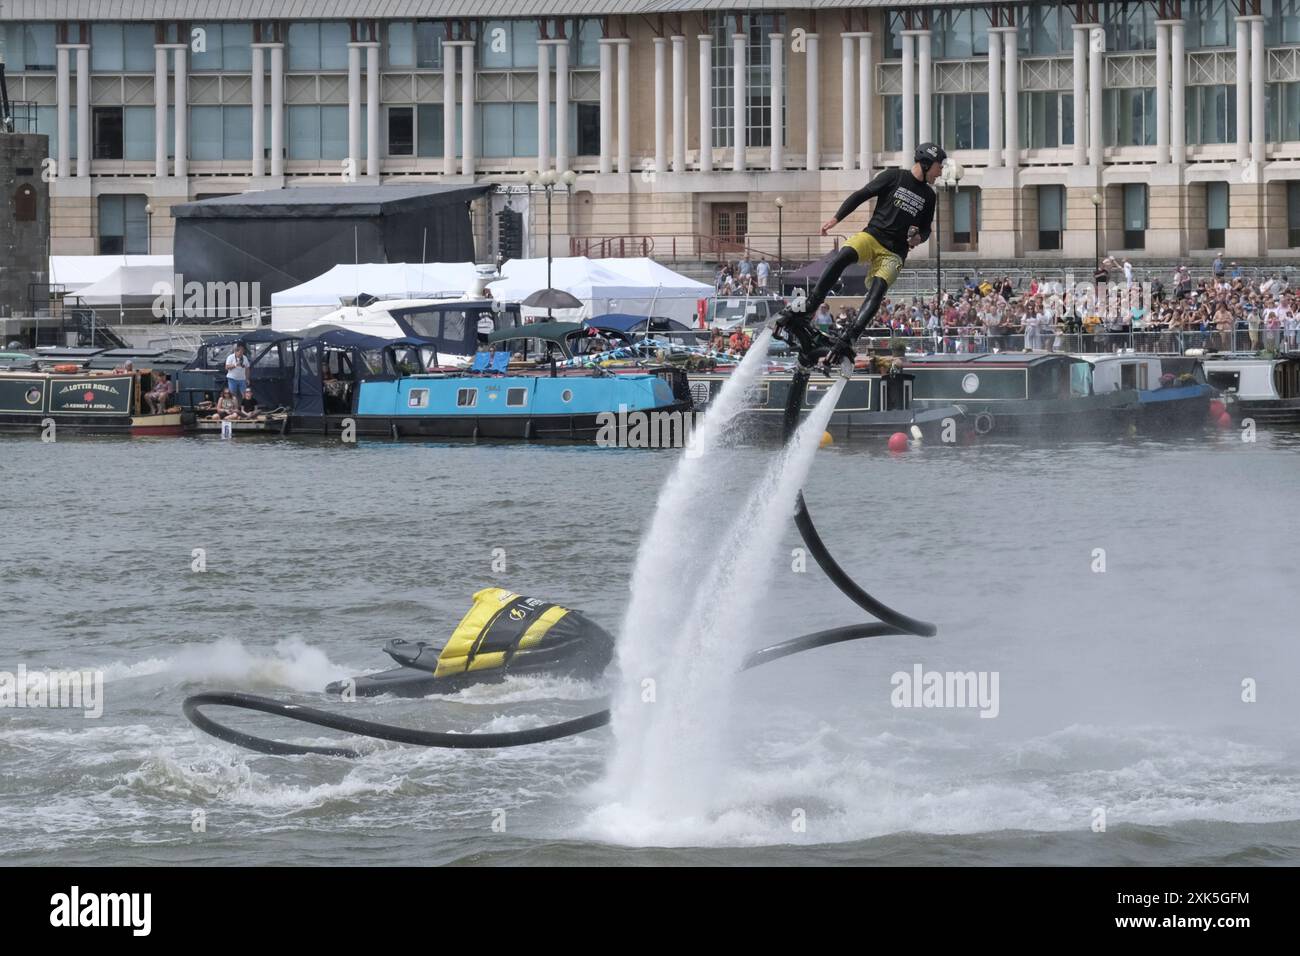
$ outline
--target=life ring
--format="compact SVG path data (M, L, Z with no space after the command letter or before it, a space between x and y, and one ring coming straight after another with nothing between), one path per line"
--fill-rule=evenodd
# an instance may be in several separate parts
M976 414L973 424L975 433L982 436L988 434L994 429L995 423L994 417L991 412L984 411Z
M81 367L75 364L60 364L53 366L52 370L57 373L76 373L81 371Z

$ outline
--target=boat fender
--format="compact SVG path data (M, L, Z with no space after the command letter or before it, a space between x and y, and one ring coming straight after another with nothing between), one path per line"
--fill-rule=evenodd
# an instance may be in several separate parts
M82 370L79 365L73 364L60 364L53 366L52 370L57 373L76 373Z
M995 419L991 412L984 411L979 413L975 417L973 425L976 434L983 436L989 433L995 428Z

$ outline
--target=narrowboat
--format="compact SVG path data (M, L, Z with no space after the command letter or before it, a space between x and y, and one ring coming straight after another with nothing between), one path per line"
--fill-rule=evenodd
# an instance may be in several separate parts
M147 370L117 371L87 370L71 364L51 370L0 371L0 431L42 431L52 424L55 433L154 435L180 434L183 430L181 408L172 406L161 415L150 414L145 396L153 387L154 372Z
M1086 359L1059 353L980 353L968 354L906 355L903 368L913 375L912 404L924 409L957 404L971 417L977 434L1055 436L1104 435L1125 429L1136 417L1139 400L1137 388L1121 388L1098 394L1093 385L1094 366Z
M1225 354L1205 356L1203 360L1208 383L1222 392L1230 414L1237 419L1251 418L1260 423L1273 424L1300 424L1300 352L1292 352L1276 357L1261 357L1254 354Z
M389 437L596 440L606 415L624 413L685 413L692 409L684 372L669 368L620 369L618 373L551 358L545 365L515 359L508 338L502 350L484 354L474 370L451 369L438 365L436 346L421 338L381 339L335 328L297 343L294 394L288 430L295 433L337 434L351 421L357 434Z
M973 422L961 409L950 403L921 410L913 407L913 375L888 359L870 359L867 367L860 369L848 380L828 424L828 430L835 439L887 437L897 432L909 433L933 441L957 441L969 436ZM756 435L775 436L780 434L785 408L793 378L793 369L774 365L755 384L746 398L746 410L738 417L743 427L753 429ZM692 398L697 409L705 409L718 394L730 375L728 370L703 370L688 372ZM801 415L807 415L835 381L826 373L814 373L809 381L801 408Z
M1141 434L1160 434L1172 431L1204 428L1208 424L1210 404L1216 390L1207 383L1204 367L1196 357L1155 355L1131 352L1121 352L1086 357L1093 367L1093 391L1098 394L1137 390L1137 407L1118 413L1123 417L1131 416L1131 423Z
M241 343L249 360L248 382L260 407L268 410L287 409L293 399L297 336L265 328L218 336L204 341L187 364L177 374L177 402L183 409L201 412L215 402L226 385L226 359Z

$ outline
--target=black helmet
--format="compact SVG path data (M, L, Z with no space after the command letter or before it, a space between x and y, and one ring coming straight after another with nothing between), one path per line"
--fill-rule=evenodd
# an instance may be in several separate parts
M921 165L923 172L927 172L936 162L941 164L947 159L947 155L941 146L934 143L922 143L915 151L914 160Z

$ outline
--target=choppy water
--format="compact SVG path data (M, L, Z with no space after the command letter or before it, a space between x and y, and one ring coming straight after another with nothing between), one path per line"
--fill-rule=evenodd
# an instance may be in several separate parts
M363 443L355 447L257 439L0 441L0 668L102 668L107 679L104 717L54 710L0 710L0 855L4 863L1053 863L1294 863L1300 855L1300 656L1295 619L1298 435L1264 431L1252 446L1231 433L1188 442L924 448L893 458L876 446L820 450L806 485L810 507L832 551L878 597L940 626L937 638L889 637L802 654L740 676L723 711L726 746L706 814L619 827L598 793L614 744L610 728L546 745L494 752L426 751L374 742L361 759L256 756L201 735L180 716L180 699L200 689L244 689L311 704L326 681L387 666L379 647L390 637L437 640L448 634L478 588L496 584L581 608L612 631L621 628L636 549L676 453L565 447ZM529 677L423 702L383 699L325 706L430 729L513 729L589 712L610 686ZM793 524L783 535L744 650L861 618L816 569L792 572ZM893 708L890 676L919 664L928 670L997 671L1001 701L996 720L970 710ZM771 449L738 449L710 492L719 503L752 483L770 461ZM321 742L328 733L225 710L214 715L267 735ZM728 527L705 516L690 534L714 546ZM207 549L207 573L190 572L194 548ZM1258 702L1242 703L1242 680L1257 680ZM506 548L507 572L493 574L493 548ZM1106 832L1092 832L1095 808L1106 809ZM1092 572L1096 548L1105 549L1106 573ZM192 832L193 811L206 812L206 832Z

